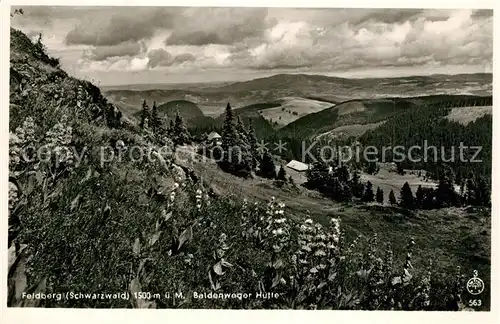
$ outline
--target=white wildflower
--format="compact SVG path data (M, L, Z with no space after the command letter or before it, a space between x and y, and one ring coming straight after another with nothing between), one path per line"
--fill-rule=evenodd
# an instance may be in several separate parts
M326 253L322 250L318 250L313 254L316 256L326 256Z
M326 240L326 235L324 234L320 234L315 237L319 240Z
M307 245L303 246L302 245L301 249L308 252L311 252L311 247Z
M121 150L125 149L125 142L124 144L123 140L118 140L116 143L116 145L117 149Z

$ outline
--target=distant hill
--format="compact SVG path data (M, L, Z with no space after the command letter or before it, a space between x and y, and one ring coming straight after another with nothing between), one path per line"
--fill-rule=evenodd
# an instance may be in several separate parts
M201 84L183 85L157 86L158 88L132 86L115 89L107 87L104 93L109 100L117 104L125 104L139 109L143 100L161 102L166 102L174 100L189 100L200 106L224 106L228 101L234 106L247 106L261 102L275 102L285 97L299 97L314 100L328 102L334 104L356 99L372 99L410 97L438 95L473 95L486 96L492 94L492 74L479 73L477 74L443 75L417 76L390 78L375 78L353 79L317 75L295 74L282 74L241 82L236 82L229 84L215 84L208 86Z
M474 175L491 178L492 136L492 118L490 106L492 101L492 97L476 97L472 98L451 100L419 106L415 109L408 109L391 117L383 124L364 133L359 139L362 144L381 148L385 146L400 146L408 148L413 147L433 147L440 148L441 152L436 154L438 161L445 160L451 165L456 176L460 179L470 176L471 171ZM434 173L438 177L440 170L440 163L436 161L431 149L431 153L418 152L414 151L412 159L405 159L403 166L409 169L423 169ZM480 155L473 158L484 161L480 163L472 163L468 161L476 151L466 150L462 154L458 148L462 145L466 147L481 147ZM430 155L428 160L420 159L425 153Z
M272 102L270 103L258 103L238 108L234 108L235 112L240 115L251 116L258 114L259 111L273 108L278 107L282 104L276 102Z
M175 101L171 101L161 105L157 106L158 112L159 114L164 116L168 118L175 118L177 111L183 119L187 120L199 117L203 117L204 115L203 113L197 105L191 102L184 100L177 100ZM134 117L140 118L141 114L141 110L134 113ZM151 103L149 103L150 110L152 107Z
M158 111L159 113L171 118L176 116L177 112L185 119L189 119L197 117L204 116L203 112L201 110L195 103L185 100L174 100L158 106Z
M482 97L462 95L433 95L431 96L424 96L404 98L369 99L353 100L346 101L316 113L310 114L298 119L284 127L279 131L283 134L301 138L309 138L323 133L332 131L336 128L348 125L358 125L378 123L386 120L390 117L409 109L413 109L423 105L437 105L455 107L466 106L473 103L479 105L483 102L491 101L491 97ZM355 131L358 133L359 129Z
M174 100L160 105L157 107L159 115L164 117L167 119L167 123L176 116L177 112L179 112L179 115L183 118L185 122L187 127L191 129L196 128L201 129L199 130L205 129L210 130L217 126L216 121L212 118L205 116L199 107L195 103L185 100ZM141 111L139 110L133 113L133 117L139 120L141 116ZM150 110L151 108L151 102L150 104Z
M358 98L372 98L394 96L400 97L403 92L407 96L442 94L455 94L486 95L491 93L492 73L477 73L475 74L443 75L417 76L386 78L363 78L355 79L334 77L319 75L295 74L280 74L264 78L260 78L248 81L235 83L212 89L217 91L230 92L272 90L283 96L319 97L328 98L328 101L338 102ZM293 89L292 95L287 91Z
M260 103L242 107L233 109L234 115L236 119L238 116L247 128L250 122L251 122L256 133L258 137L264 137L275 132L275 129L271 123L261 116L259 111L279 106L279 103ZM222 113L216 120L221 128L226 114Z

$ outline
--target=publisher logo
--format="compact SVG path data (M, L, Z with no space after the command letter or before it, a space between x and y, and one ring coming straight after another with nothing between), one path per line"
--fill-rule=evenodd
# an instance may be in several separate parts
M473 275L473 277L469 279L467 283L466 288L469 293L473 295L477 295L481 294L484 290L484 282L478 277L478 273L477 270L474 270Z

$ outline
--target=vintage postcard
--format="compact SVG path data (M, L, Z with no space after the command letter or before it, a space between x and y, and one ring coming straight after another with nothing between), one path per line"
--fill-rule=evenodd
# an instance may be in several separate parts
M8 157L8 206L5 215L8 235L5 303L9 310L22 308L189 309L384 311L402 311L490 313L494 311L492 270L493 78L493 8L481 8L389 8L305 7L197 6L127 5L87 6L77 2L71 5L8 5L11 26L2 48L8 52Z

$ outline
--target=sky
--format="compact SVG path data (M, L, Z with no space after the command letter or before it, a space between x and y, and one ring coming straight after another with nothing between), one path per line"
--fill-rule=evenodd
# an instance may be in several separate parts
M346 9L338 8L316 9L268 8L152 7L72 7L24 6L24 15L15 15L11 20L11 26L21 30L36 40L38 33L43 33L43 42L52 56L59 57L63 68L72 75L91 80L105 86L129 84L240 81L282 73L319 74L353 78L403 76L442 73L447 74L491 72L493 57L493 10L395 9Z

